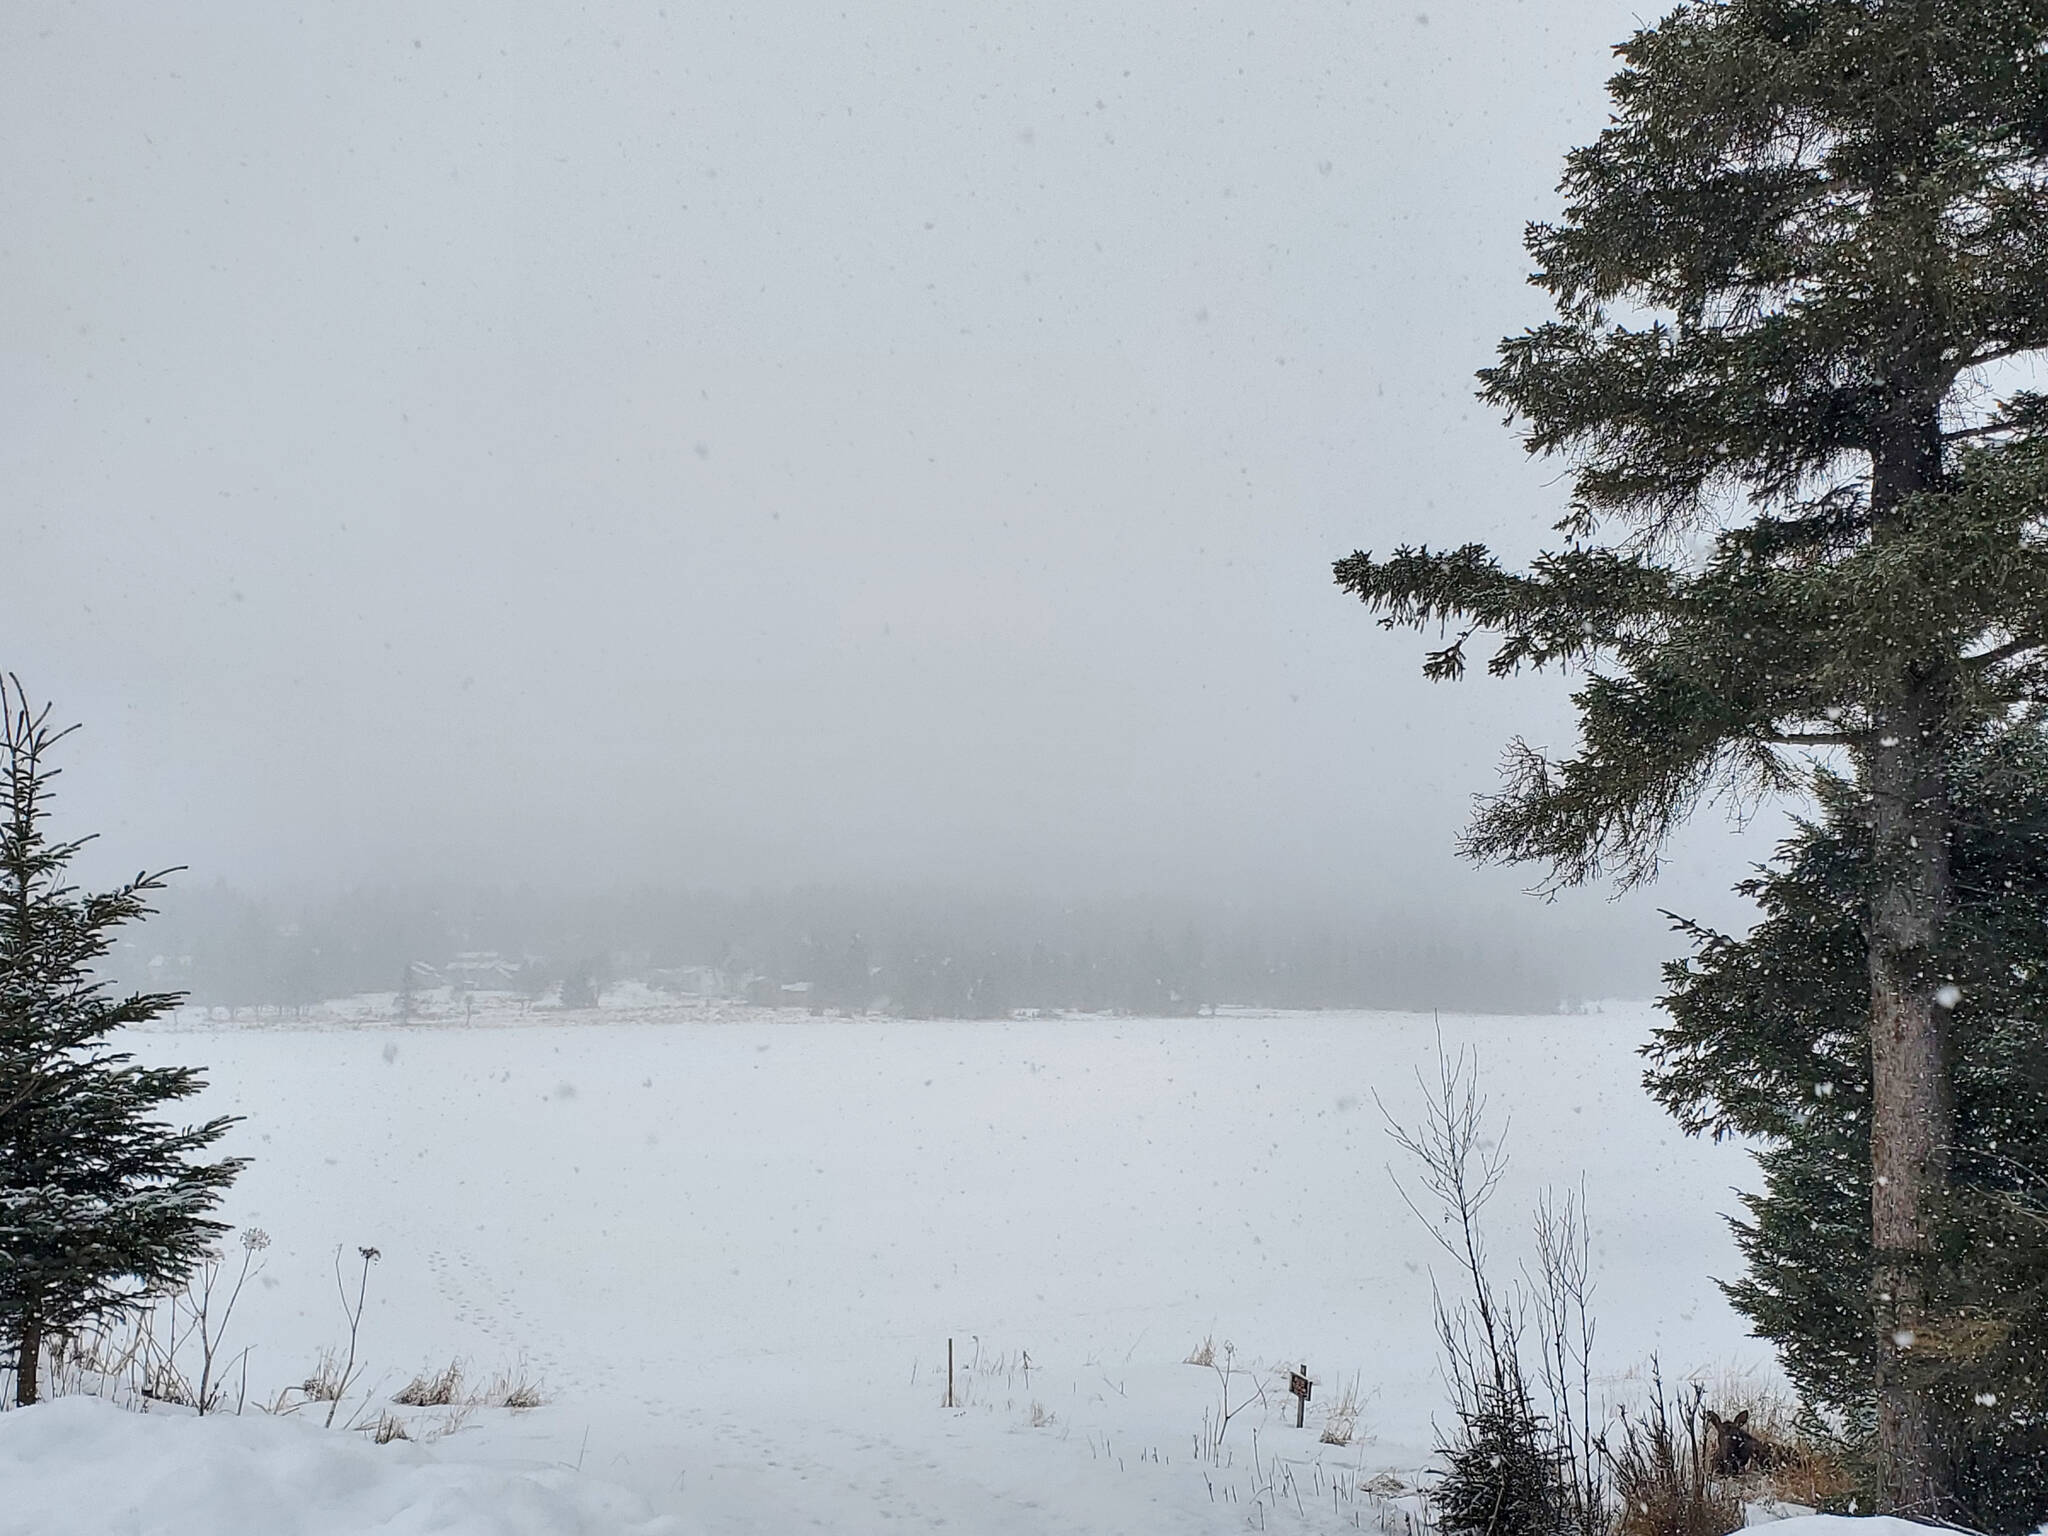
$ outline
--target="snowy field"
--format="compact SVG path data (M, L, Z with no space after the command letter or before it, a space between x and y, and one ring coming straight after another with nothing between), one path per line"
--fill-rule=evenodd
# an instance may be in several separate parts
M533 1412L483 1411L431 1444L347 1445L393 1477L496 1478L544 1513L503 1530L630 1530L649 1511L675 1532L1168 1532L1371 1529L1397 1512L1360 1491L1381 1473L1411 1480L1426 1462L1440 1402L1430 1312L1431 1242L1389 1179L1390 1146L1373 1096L1412 1118L1437 1037L1428 1017L1357 1013L1153 1020L924 1022L647 1007L572 1015L504 1012L405 1027L337 1016L310 1024L186 1022L136 1039L144 1056L208 1066L209 1108L245 1114L232 1145L254 1158L226 1214L271 1235L266 1271L240 1304L228 1344L249 1354L250 1400L305 1378L322 1348L346 1341L332 1270L335 1249L378 1248L361 1335L368 1413L415 1374L461 1359L473 1380L522 1362L548 1400ZM1742 1151L1682 1139L1637 1085L1648 1008L1575 1017L1441 1020L1447 1045L1475 1050L1514 1162L1491 1215L1503 1272L1526 1250L1527 1219L1543 1185L1583 1183L1593 1226L1600 1369L1621 1381L1657 1350L1669 1375L1762 1368L1766 1360L1711 1283L1739 1266L1721 1214L1750 1172ZM1232 1406L1260 1383L1270 1399L1238 1416L1211 1455L1222 1385L1186 1358L1206 1340L1235 1346ZM1322 1444L1323 1411L1354 1384L1362 1415L1351 1445ZM1303 1431L1275 1371L1305 1363L1319 1386ZM49 1466L47 1445L24 1458L21 1422L0 1426L0 1466ZM947 1339L955 1340L961 1407L944 1407ZM267 1517L248 1529L325 1531L300 1508L301 1525ZM298 1436L315 1432L268 1421L238 1434ZM412 1429L431 1435L446 1411L422 1410Z

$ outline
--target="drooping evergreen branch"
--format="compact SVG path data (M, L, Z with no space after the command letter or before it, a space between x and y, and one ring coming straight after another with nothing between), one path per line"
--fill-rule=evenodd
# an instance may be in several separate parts
M1507 749L1499 793L1481 799L1473 822L1459 844L1463 855L1483 862L1535 862L1550 870L1542 888L1552 890L1610 877L1624 890L1654 877L1668 834L1702 796L1719 790L1742 798L1791 789L1799 776L1775 751L1767 726L1756 720L1742 722L1731 698L1680 674L1653 673L1616 677L1594 675L1574 697L1581 719L1581 749L1571 757L1555 761L1518 739Z
M1977 672L1984 672L2036 650L2048 648L2048 638L2040 635L2028 635L2007 642L1988 651L1967 656L1963 660L1966 666Z
M1675 586L1672 577L1641 559L1604 550L1576 550L1540 557L1526 576L1507 573L1483 545L1471 544L1435 553L1424 546L1403 546L1382 562L1361 551L1335 563L1336 583L1380 613L1382 627L1422 630L1458 623L1469 625L1451 647L1430 654L1424 672L1434 678L1455 678L1465 671L1462 642L1481 629L1502 635L1502 644L1487 664L1489 674L1502 677L1525 667L1586 663L1603 653L1631 644L1666 611Z
M1820 732L1770 731L1762 735L1762 739L1775 746L1811 748L1853 748L1867 742L1869 732Z

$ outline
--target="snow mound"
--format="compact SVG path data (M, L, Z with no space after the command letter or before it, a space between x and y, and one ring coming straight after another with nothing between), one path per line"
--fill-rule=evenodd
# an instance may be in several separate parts
M572 1472L462 1463L406 1442L378 1446L359 1436L263 1415L197 1417L126 1412L94 1397L71 1397L0 1414L0 1536L371 1536L681 1536L673 1520L652 1517L635 1494Z
M1951 1528L1934 1526L1895 1516L1847 1516L1813 1514L1769 1521L1766 1526L1771 1536L1923 1536L1930 1531L1952 1532ZM1756 1536L1753 1527L1734 1536Z

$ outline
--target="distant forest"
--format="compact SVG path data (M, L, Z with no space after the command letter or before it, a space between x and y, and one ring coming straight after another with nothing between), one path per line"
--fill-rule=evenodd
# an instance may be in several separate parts
M1340 921L1329 914L1134 899L1069 903L934 890L803 889L741 896L665 888L586 896L536 890L458 892L386 887L299 898L261 897L220 884L174 891L108 967L123 984L187 992L196 1004L293 1009L352 994L452 985L582 1000L620 982L817 1009L878 1010L918 1017L1000 1017L1019 1009L1113 1010L1148 1015L1192 1014L1217 1005L1307 1009L1341 1007L1549 1013L1592 997L1648 995L1657 974L1649 956L1616 945L1612 923L1574 929L1558 910L1526 901L1485 909L1391 909Z

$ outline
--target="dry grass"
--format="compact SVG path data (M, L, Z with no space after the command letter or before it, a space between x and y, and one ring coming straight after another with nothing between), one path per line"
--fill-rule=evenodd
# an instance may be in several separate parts
M301 1383L301 1389L309 1400L317 1402L337 1402L343 1391L342 1363L332 1348L323 1350L312 1373Z
M423 1443L430 1443L458 1433L467 1425L477 1406L473 1401L462 1401L450 1406L439 1420L428 1424L420 1437Z
M373 1442L381 1445L403 1440L409 1441L411 1437L403 1419L388 1412L381 1413L373 1425L368 1426Z
M1357 1382L1355 1378L1345 1385L1336 1402L1324 1410L1324 1426L1319 1437L1321 1443L1339 1446L1349 1446L1358 1432L1361 1409L1358 1399Z
M402 1406L415 1407L445 1407L456 1401L462 1378L460 1361L451 1361L441 1372L433 1374L422 1373L414 1377L392 1400Z
M1748 1428L1759 1437L1774 1444L1785 1444L1797 1435L1798 1402L1782 1387L1754 1371L1724 1371L1717 1373L1695 1373L1689 1380L1691 1390L1702 1395L1702 1407L1712 1409L1727 1421L1745 1413L1749 1414Z
M527 1410L542 1407L546 1400L541 1385L530 1377L523 1361L510 1368L498 1372L486 1387L469 1400L476 1405L502 1407L515 1410Z
M142 1371L140 1390L143 1399L184 1407L196 1407L194 1393L181 1374L169 1362L155 1361L147 1364Z
M1215 1360L1215 1350L1212 1336L1205 1336L1202 1342L1185 1357L1184 1363L1205 1368L1213 1367Z
M1859 1488L1840 1447L1814 1436L1802 1424L1798 1404L1783 1388L1750 1372L1730 1372L1697 1380L1697 1386L1705 1389L1705 1403L1729 1421L1746 1412L1750 1431L1773 1448L1770 1465L1736 1481L1744 1496L1823 1510L1842 1508Z
M1834 1448L1798 1441L1787 1447L1787 1455L1764 1476L1761 1490L1776 1501L1824 1511L1845 1508L1859 1491L1859 1481L1841 1454Z
M93 1324L69 1335L59 1335L51 1339L49 1349L51 1395L77 1395L120 1380L136 1369L147 1344L147 1334L130 1319L126 1327L119 1322Z

